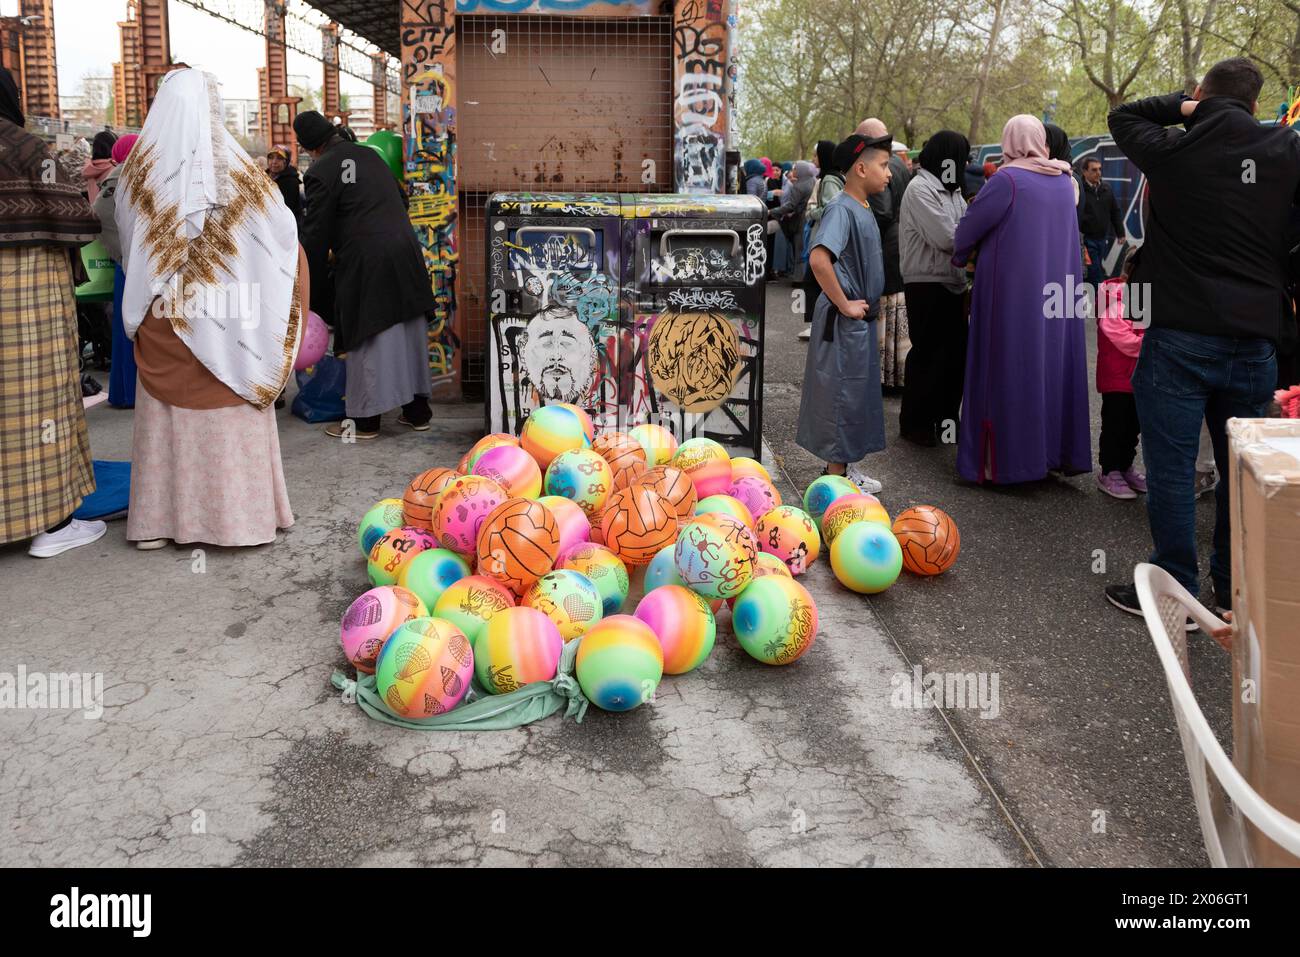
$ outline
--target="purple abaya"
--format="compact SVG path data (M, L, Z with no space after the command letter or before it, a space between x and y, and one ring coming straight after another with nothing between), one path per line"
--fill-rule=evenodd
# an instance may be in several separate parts
M962 266L977 245L978 257L972 294L966 372L957 466L963 479L1008 484L1043 479L1052 468L1075 474L1092 470L1085 329L1086 317L1077 310L1082 269L1071 175L1052 176L1018 168L1003 168L990 178L971 203L956 231L953 262Z

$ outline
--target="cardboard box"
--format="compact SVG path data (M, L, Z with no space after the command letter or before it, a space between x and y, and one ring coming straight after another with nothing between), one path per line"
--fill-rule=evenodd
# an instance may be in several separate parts
M1300 821L1300 419L1231 419L1227 428L1229 441L1234 628L1233 651L1233 757L1235 766L1262 798L1287 817ZM1277 846L1249 823L1246 830L1247 856L1255 866L1300 866L1300 860Z

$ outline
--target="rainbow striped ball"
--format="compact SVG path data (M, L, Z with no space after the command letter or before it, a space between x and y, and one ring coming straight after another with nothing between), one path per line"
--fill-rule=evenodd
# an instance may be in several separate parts
M754 525L753 513L740 501L730 495L722 494L716 494L699 500L695 508L695 515L698 517L713 513L720 513L736 519L752 529Z
M475 555L479 529L487 515L511 497L498 483L484 476L468 475L455 480L438 496L431 522L432 530L442 547L467 557Z
M729 491L729 495L744 505L754 517L760 516L781 505L782 501L780 494L771 483L757 476L745 476L734 481Z
M399 573L398 584L416 594L428 609L432 609L447 587L471 574L470 565L465 559L451 551L440 548L432 548L421 552L404 565Z
M591 526L587 516L577 504L570 499L556 495L548 495L537 499L540 503L547 507L555 519L559 533L559 551L562 552L573 546L590 540Z
M492 619L474 641L474 670L480 685L491 694L512 693L530 682L547 681L555 677L564 643L559 630L550 618L537 609L528 607L507 608Z
M494 448L508 446L519 447L520 443L519 439L509 433L494 433L483 437L475 442L460 460L456 470L461 476L470 474L479 457L487 451Z
M370 583L376 586L397 584L403 566L424 550L435 548L438 544L433 535L426 530L411 526L402 526L386 533L376 541L370 552L367 568Z
M398 498L386 498L381 500L365 513L358 527L358 541L363 557L368 558L375 543L386 533L405 524L403 516L403 500Z
M345 655L361 674L374 674L376 661L387 639L406 621L428 616L427 607L415 593L399 586L379 586L360 595L349 607L341 620L340 640Z
M783 561L794 577L803 574L819 555L822 541L816 525L806 512L794 506L779 506L759 518L756 524L755 532L759 549L773 555Z
M636 608L635 617L649 625L659 640L663 653L663 671L667 674L683 674L699 666L713 650L716 634L716 624L714 616L706 600L685 586L667 585L646 594Z
M587 698L598 707L610 711L627 711L651 700L662 677L664 664L663 650L653 629L638 618L628 615L613 615L594 625L583 637L576 656L575 671L579 684Z
M668 464L686 473L692 480L698 497L703 498L717 494L725 494L732 484L731 462L727 452L718 442L705 438L694 438L682 443Z
M449 712L461 702L470 686L474 668L474 655L470 642L454 624L438 618L422 617L406 622L392 636L381 651L376 667L376 688L387 707L396 715L410 719L424 719Z
M839 533L851 524L861 521L872 521L891 527L891 519L884 507L875 496L863 492L837 498L825 511L820 522L821 536L829 549Z
M802 501L805 512L820 526L822 517L827 508L837 499L850 495L861 494L857 486L844 476L822 475L811 483L805 491Z
M731 458L732 470L732 479L733 483L744 477L755 477L760 478L769 484L773 484L770 474L763 465L754 459L746 457Z
M830 562L836 578L846 587L863 594L874 594L884 591L896 581L902 569L903 559L901 547L889 526L872 521L854 522L841 530L830 547Z
M732 615L733 630L743 649L760 662L773 665L789 664L805 654L815 640L818 624L818 613L812 597L803 586L791 578L772 575L755 580L736 601Z
M675 566L685 585L709 599L726 599L743 591L752 578L756 549L752 531L741 522L728 516L713 514L702 520L687 525L680 533L674 552Z
M675 544L667 546L660 550L646 567L644 579L644 593L648 593L655 589L668 585L685 585L676 568L675 561Z
M520 444L532 456L542 468L547 468L559 453L589 446L592 441L586 436L585 424L574 411L568 408L552 405L541 407L533 411L525 422L521 433Z
M432 616L452 622L472 643L492 618L506 609L516 605L515 596L505 585L485 576L475 575L460 579L447 587L437 601L432 611Z
M577 405L569 403L550 403L552 407L568 410L579 419L582 424L585 437L589 446L594 441L595 437L595 427L592 418L587 412Z
M515 498L538 498L542 489L542 472L533 456L519 447L503 445L485 451L477 460L472 468L472 474L484 476L493 480Z
M654 424L641 424L629 430L628 435L640 444L644 450L648 466L653 467L667 464L678 449L678 443L674 435L667 428Z
M556 626L564 642L578 638L603 617L603 600L594 583L582 573L569 569L557 569L541 577L526 590L521 599L521 605L541 612Z
M602 511L613 489L614 476L611 467L600 454L590 449L577 449L564 452L555 457L547 468L544 486L547 495L563 497L572 501L580 507L589 519Z
M605 617L617 614L621 609L629 593L630 581L626 566L618 556L605 546L592 543L584 543L560 554L555 567L576 571L587 577L596 587L602 601L602 612Z

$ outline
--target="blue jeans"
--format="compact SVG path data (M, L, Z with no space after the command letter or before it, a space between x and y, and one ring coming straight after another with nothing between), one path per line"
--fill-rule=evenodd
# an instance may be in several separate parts
M1106 278L1103 261L1111 243L1107 238L1097 239L1085 238L1084 243L1091 261L1086 269L1085 281L1094 286L1100 283Z
M1150 327L1146 332L1132 382L1139 416L1148 483L1147 508L1154 548L1150 561L1170 573L1193 595L1199 594L1194 483L1201 421L1207 425L1221 479L1216 491L1216 519L1210 565L1212 579L1221 593L1229 595L1231 583L1228 454L1225 426L1229 417L1259 417L1265 415L1277 382L1276 351L1272 342L1262 339L1239 339Z

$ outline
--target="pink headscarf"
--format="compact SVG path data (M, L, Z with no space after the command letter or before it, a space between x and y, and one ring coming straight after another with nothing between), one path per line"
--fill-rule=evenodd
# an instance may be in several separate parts
M110 158L89 160L83 167L82 172L86 187L89 202L94 203L98 195L101 182L111 171L115 164Z
M764 173L767 178L773 178L774 174L774 169L772 161L767 157L760 157L760 162L762 162L764 166Z
M139 138L137 134L127 134L117 140L112 149L112 159L114 163L119 164L123 163L129 155L133 146Z
M1003 167L1023 168L1038 173L1055 176L1070 171L1070 165L1064 161L1048 159L1045 127L1038 118L1027 114L1020 114L1010 118L1004 126L1001 142L1003 158Z

